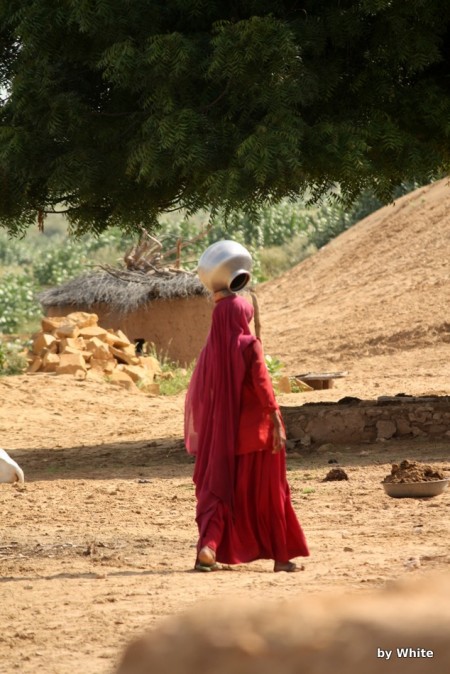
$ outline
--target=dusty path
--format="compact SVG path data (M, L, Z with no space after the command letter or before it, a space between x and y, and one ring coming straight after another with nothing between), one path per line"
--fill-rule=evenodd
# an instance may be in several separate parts
M289 457L289 475L294 504L308 536L312 554L302 574L272 574L270 561L263 561L214 574L192 573L196 539L191 461L181 447L183 396L169 399L132 396L111 386L44 375L1 379L0 441L25 468L27 480L24 492L7 485L0 485L0 511L3 519L0 540L0 672L68 674L76 670L88 674L108 674L128 638L170 615L206 598L234 595L272 599L342 587L359 592L405 574L421 574L432 568L448 568L450 557L448 550L450 493L430 500L393 500L384 495L380 483L393 461L404 457L425 459L450 472L447 446L391 443L353 448L337 448L334 455L349 474L349 482L321 483L333 455L314 452Z

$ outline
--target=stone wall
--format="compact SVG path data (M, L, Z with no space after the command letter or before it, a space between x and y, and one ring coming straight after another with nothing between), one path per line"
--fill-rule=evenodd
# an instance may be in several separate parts
M393 438L419 437L442 440L447 438L450 444L450 396L428 397L419 397L398 396L394 397L381 397L376 400L360 400L356 398L345 398L336 403L309 403L296 407L281 407L287 430L288 439L299 442L305 446L317 443L350 443L371 442Z

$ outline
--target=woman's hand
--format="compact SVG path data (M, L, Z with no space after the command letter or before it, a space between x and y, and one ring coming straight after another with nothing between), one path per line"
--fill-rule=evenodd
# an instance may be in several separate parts
M273 448L272 453L275 454L279 453L286 445L286 436L280 413L278 411L274 411L271 416L274 425L273 432Z

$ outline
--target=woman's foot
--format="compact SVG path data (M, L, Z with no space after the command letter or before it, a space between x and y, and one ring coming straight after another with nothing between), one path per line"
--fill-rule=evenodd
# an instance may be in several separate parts
M214 564L216 560L216 556L214 550L207 546L203 546L200 550L197 558L200 563L204 565L210 565Z
M199 551L195 565L195 570L200 571L213 571L218 569L219 567L216 561L216 557L215 553L212 549L207 546L205 546Z
M290 561L286 562L281 562L275 561L274 568L274 572L286 572L290 573L303 571L305 568L303 564L298 566L293 562Z

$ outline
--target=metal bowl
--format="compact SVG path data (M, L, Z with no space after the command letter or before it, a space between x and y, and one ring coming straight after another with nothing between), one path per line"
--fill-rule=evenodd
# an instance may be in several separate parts
M386 494L394 498L415 497L431 497L436 496L444 492L448 486L449 479L443 479L441 480L406 483L382 483Z
M251 279L252 259L248 250L243 246L237 242L229 240L222 240L213 244L206 249L200 258L197 271L199 277L201 281L210 291L215 292L226 289L233 292L237 292L246 286Z

